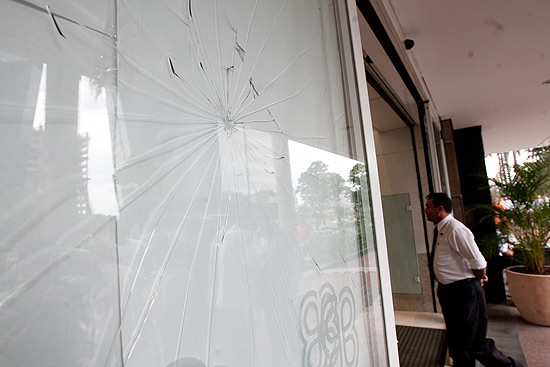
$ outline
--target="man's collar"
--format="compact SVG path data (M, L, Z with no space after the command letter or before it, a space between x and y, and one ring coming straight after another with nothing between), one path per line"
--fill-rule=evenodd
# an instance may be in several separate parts
M442 228L444 225L450 221L451 221L451 218L453 218L453 214L451 213L450 212L447 216L437 223L438 230Z

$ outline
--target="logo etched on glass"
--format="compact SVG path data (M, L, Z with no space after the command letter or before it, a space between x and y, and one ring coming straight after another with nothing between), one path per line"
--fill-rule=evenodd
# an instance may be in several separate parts
M338 296L331 284L325 283L318 292L312 290L306 294L302 301L300 315L301 336L304 342L303 365L312 367L321 366L331 366L349 367L358 365L358 336L355 324L355 302L351 289L347 286L341 289Z

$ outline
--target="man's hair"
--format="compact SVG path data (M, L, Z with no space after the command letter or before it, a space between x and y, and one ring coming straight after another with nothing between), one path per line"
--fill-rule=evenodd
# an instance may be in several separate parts
M444 210L448 213L452 213L453 205L452 201L448 196L446 193L431 193L425 198L430 199L432 199L434 207L443 206Z

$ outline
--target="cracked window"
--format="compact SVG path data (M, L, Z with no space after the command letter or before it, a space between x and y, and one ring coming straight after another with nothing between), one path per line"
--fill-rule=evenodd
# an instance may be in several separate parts
M350 67L341 35L348 26L344 6L326 0L152 1L139 0L59 1L7 0L3 5L4 19L0 26L0 146L2 166L0 184L0 365L225 367L250 366L384 366L388 364L368 182L360 123L353 113L344 70Z

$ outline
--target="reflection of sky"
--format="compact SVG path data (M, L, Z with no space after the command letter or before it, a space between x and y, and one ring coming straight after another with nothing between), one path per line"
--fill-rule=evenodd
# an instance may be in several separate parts
M354 160L335 154L293 141L289 141L289 151L292 180L293 187L297 187L300 175L308 169L313 162L318 161L325 163L328 167L328 172L337 173L345 180L349 180L349 174L351 170L358 162Z
M47 64L43 64L37 99L36 104L35 112L33 122L33 128L35 131L44 130L45 126L46 112L46 99L47 77Z
M105 88L98 89L89 78L82 76L79 85L78 130L79 135L88 135L88 193L92 214L117 215L118 211L113 179L114 170L108 111L107 110Z

